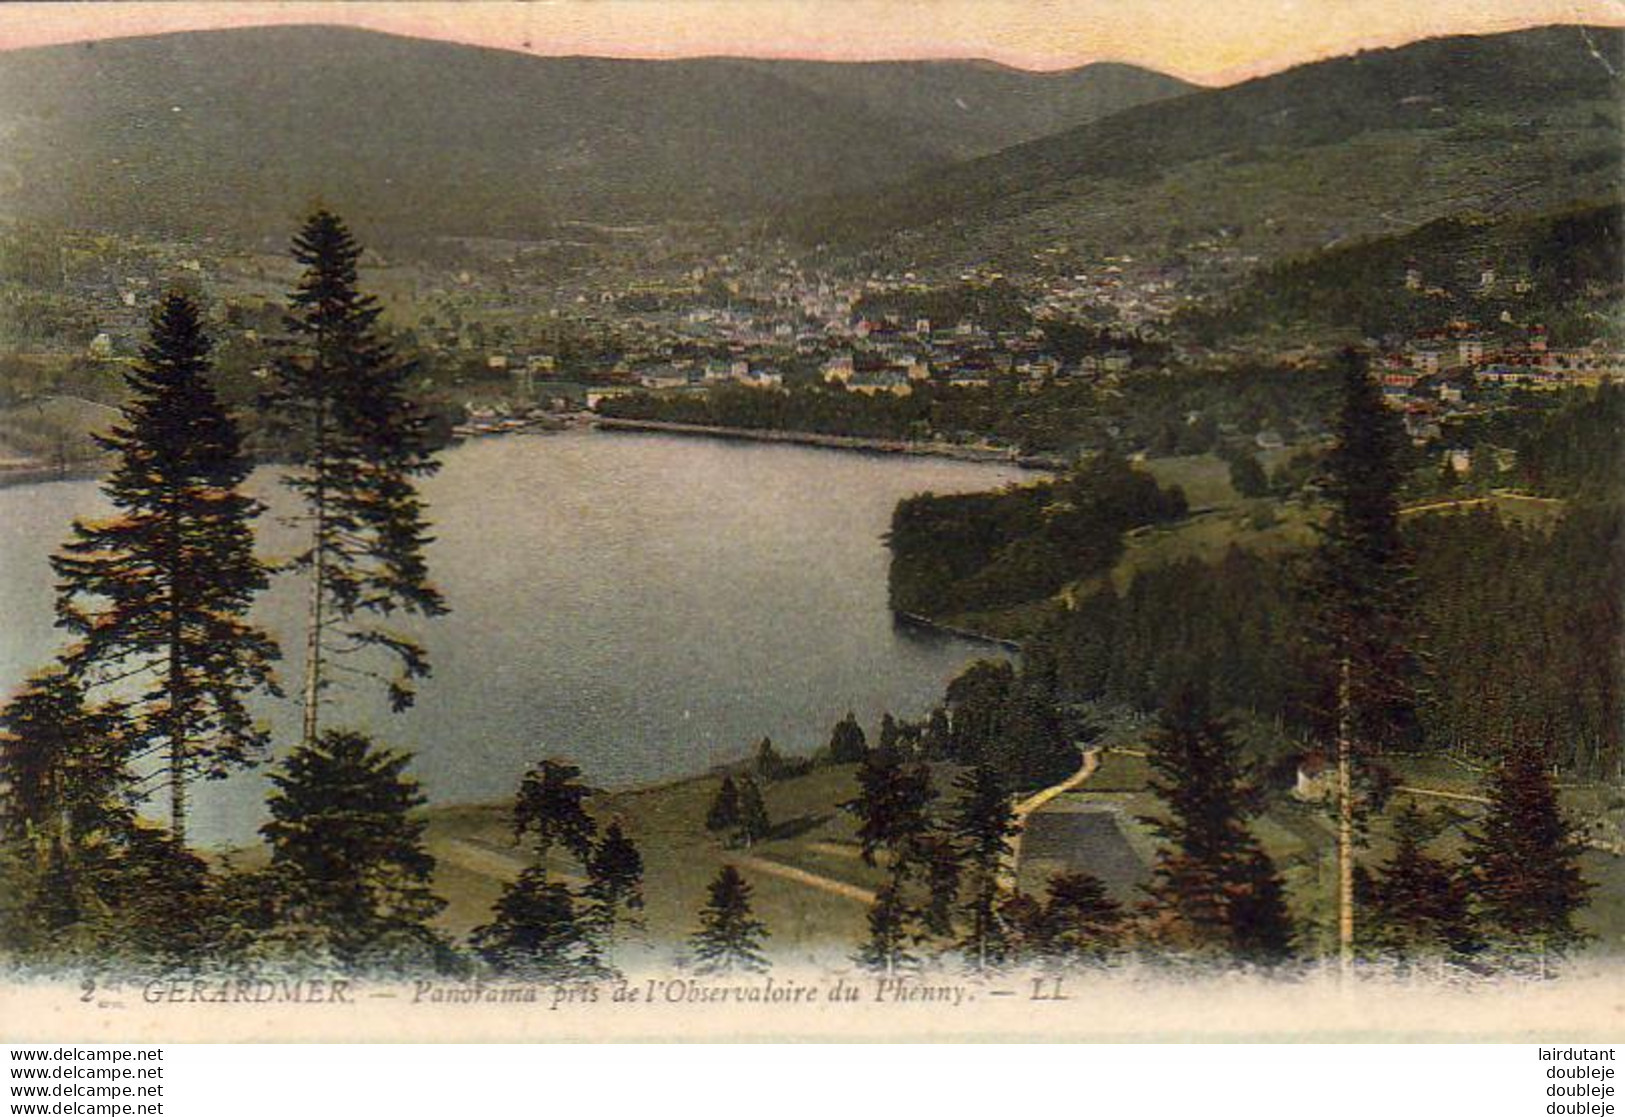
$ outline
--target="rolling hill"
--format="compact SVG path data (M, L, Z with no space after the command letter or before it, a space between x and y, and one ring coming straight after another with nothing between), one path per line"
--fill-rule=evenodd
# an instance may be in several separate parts
M1177 252L1193 241L1220 236L1238 253L1268 259L1309 251L1349 237L1396 232L1451 213L1533 211L1607 194L1620 177L1620 74L1625 68L1625 33L1619 29L1553 27L1499 35L1437 39L1315 63L1222 89L1198 91L1135 108L886 188L808 203L785 216L784 227L809 242L826 242L846 250L879 250L913 262L996 262L1020 269L1047 252Z
M1555 345L1574 346L1620 328L1618 299L1625 276L1625 213L1617 201L1544 213L1491 219L1466 215L1437 219L1407 233L1355 241L1261 269L1216 305L1185 316L1180 323L1205 343L1268 335L1291 344L1337 344L1390 334L1409 336L1444 329L1451 321L1477 321L1491 331L1515 335L1536 323L1546 326ZM1415 288L1402 280L1414 268Z
M831 64L723 59L668 61L550 58L329 27L283 27L179 34L22 50L0 56L0 212L84 224L181 232L231 228L280 232L318 196L370 228L510 236L554 219L627 220L745 216L765 206L832 190L861 190L1190 88L1175 79L1125 66L1092 66L1057 74L1029 73L981 62Z

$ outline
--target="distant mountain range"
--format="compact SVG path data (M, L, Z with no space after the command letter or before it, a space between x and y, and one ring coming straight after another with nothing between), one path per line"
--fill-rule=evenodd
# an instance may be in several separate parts
M1347 239L1400 231L1455 212L1530 212L1614 194L1621 180L1620 104L1625 91L1625 33L1616 28L1555 27L1491 36L1436 39L1312 64L1237 85L1158 101L881 189L814 201L788 213L783 226L808 242L825 242L847 251L875 250L912 263L1004 263L1018 268L1050 254L1113 252L1171 256L1204 239L1265 260L1318 249Z
M863 191L1192 88L1176 79L1130 66L1094 65L1059 73L1030 73L983 62L824 63L713 59L662 61L549 58L329 27L289 27L176 34L0 53L0 212L102 226L193 233L221 229L282 234L316 198L343 209L363 228L514 236L558 219L627 220L747 216L794 199L835 191Z

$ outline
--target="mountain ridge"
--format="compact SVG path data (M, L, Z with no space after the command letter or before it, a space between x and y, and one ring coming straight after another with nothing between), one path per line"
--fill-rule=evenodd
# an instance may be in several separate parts
M1028 250L1039 231L1056 238L1083 228L1087 239L1124 231L1126 209L1129 224L1205 220L1213 227L1275 217L1291 223L1307 201L1321 202L1331 219L1315 235L1375 232L1338 208L1344 200L1308 189L1305 180L1341 173L1372 193L1366 216L1435 199L1441 188L1462 192L1460 209L1484 202L1492 181L1518 173L1523 156L1550 157L1571 141L1576 157L1619 148L1617 73L1625 69L1625 29L1561 25L1494 35L1445 37L1307 64L1231 86L1193 91L1139 106L860 196L821 198L784 215L785 227L805 240L861 246L901 235L912 250L936 228L970 260L978 248ZM1259 205L1232 207L1211 204L1214 195L1256 189ZM1609 170L1603 158L1574 196L1598 195ZM1585 136L1588 113L1608 119L1596 136ZM1370 179L1391 174L1398 189L1377 190ZM1316 247L1312 236L1281 246L1289 252ZM1543 207L1562 201L1547 190L1536 200ZM1454 174L1462 163L1477 163L1473 174ZM1109 217L1091 225L1090 205ZM1340 166L1352 154L1366 162Z
M1075 120L1188 88L1176 79L1121 66L1036 73L964 63L814 63L724 59L557 58L352 29L294 26L144 36L0 53L0 123L8 148L0 160L0 205L21 216L177 231L203 224L277 226L315 195L380 224L413 222L426 232L509 233L563 218L732 217L836 187L869 187L1039 134L1060 118ZM912 97L895 96L898 85L919 85Z

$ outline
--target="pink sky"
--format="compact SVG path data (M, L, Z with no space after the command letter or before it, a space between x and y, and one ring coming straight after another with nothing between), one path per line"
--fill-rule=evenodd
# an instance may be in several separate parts
M1502 31L1550 23L1586 22L1625 25L1625 0L533 0L527 3L344 0L199 2L0 3L0 49L184 30L294 23L341 24L537 53L649 57L729 55L834 59L983 57L1027 68L1060 68L1101 60L1129 61L1205 82L1229 82L1322 57L1444 34Z

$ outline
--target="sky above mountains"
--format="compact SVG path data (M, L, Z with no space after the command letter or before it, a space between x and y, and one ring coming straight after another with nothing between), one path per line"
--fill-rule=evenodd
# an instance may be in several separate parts
M1059 69L1102 60L1131 62L1197 81L1219 85L1366 47L1388 46L1439 35L1498 32L1552 23L1625 24L1625 0L1299 0L532 0L528 2L379 2L375 0L104 2L0 4L0 49L179 31L296 23L338 24L547 55L576 54L628 57L752 56L838 60L979 57L1031 69Z

